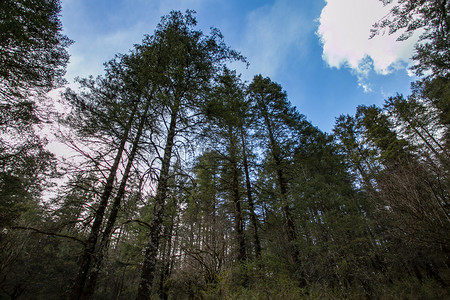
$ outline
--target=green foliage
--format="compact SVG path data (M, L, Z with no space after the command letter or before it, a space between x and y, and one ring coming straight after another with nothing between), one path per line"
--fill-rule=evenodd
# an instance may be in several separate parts
M55 175L55 162L52 154L45 149L46 141L38 136L35 131L35 126L43 121L43 113L34 100L39 96L43 96L46 92L60 85L68 59L68 54L65 48L72 42L61 34L61 24L58 17L60 10L60 1L11 1L7 0L0 3L0 151L0 204L2 208L1 227L13 224L15 219L19 218L24 205L31 200L37 201L42 191L46 188L49 178Z
M42 0L38 1L24 0L19 1L5 0L0 3L0 54L2 58L0 64L0 94L2 101L10 101L16 98L24 98L33 92L44 93L61 84L69 56L66 49L72 42L66 36L62 35L62 28L59 16L61 8L59 0Z
M412 277L396 281L391 285L386 286L384 290L380 291L380 298L389 299L387 298L394 299L444 299L449 297L449 291L441 287L435 280L428 279L420 281L416 278Z
M106 65L105 76L78 80L82 90L65 92L74 112L65 123L79 140L70 142L86 159L67 169L68 180L52 199L41 199L55 171L53 156L45 150L45 142L35 135L34 126L42 120L33 100L16 99L17 105L4 101L0 107L0 298L58 299L67 297L74 273L80 265L79 253L86 253L86 273L98 275L97 284L89 282L75 297L102 299L130 299L136 297L170 299L344 299L448 298L449 200L449 154L448 79L439 72L415 85L410 97L396 96L387 100L383 108L359 105L356 116L339 116L333 135L322 133L294 108L280 85L258 74L248 86L234 71L226 67L226 61L243 60L241 55L227 47L220 32L214 28L208 37L197 29L193 11L171 13L163 18L153 35L149 35L127 55L118 55ZM425 7L430 1L411 2L402 0L393 15L399 17L382 26L391 26L394 31L408 25L411 12L423 21L433 9ZM30 14L29 1L16 3L4 2L0 7L19 8ZM420 26L434 26L433 22L411 23L409 32ZM28 85L16 83L31 93ZM45 5L56 5L60 3L49 1ZM22 140L8 138L23 135Z
M400 32L399 41L405 40L412 36L414 32L423 29L419 42L416 45L416 52L413 58L418 63L411 68L420 76L430 71L432 77L446 77L449 75L450 63L450 41L449 37L450 27L450 3L445 0L423 0L419 1L413 0L380 0L385 5L393 5L389 14L373 25L371 32L371 38L380 33L387 27L389 34Z
M288 274L278 273L269 265L271 264L270 259L266 261L267 265L263 262L259 262L258 264L250 264L246 266L246 271L251 274L251 281L248 287L244 287L236 282L233 278L232 272L228 271L223 272L219 278L217 285L207 289L201 293L202 299L271 299L275 298L284 299L304 299L306 295L305 291L299 288L296 281L291 279ZM276 269L280 265L276 263L271 265Z
M438 123L444 127L444 136L447 147L450 142L450 79L445 77L440 77L433 79L426 79L412 84L413 92L411 98L417 102L427 104L427 112L428 114L431 106L435 110L434 114L438 114Z
M360 124L365 128L365 134L370 142L371 141L380 151L381 159L385 161L402 159L406 158L409 145L407 141L398 137L397 133L391 129L392 126L387 116L383 114L382 110L374 106L369 107L359 106L357 110L356 118L359 119Z
M386 293L381 297L407 297L415 293L432 298L427 284L440 284L436 289L436 294L447 294L448 280L446 262L449 258L444 249L448 249L450 245L446 235L450 227L448 216L448 145L446 141L448 126L442 122L445 118L439 105L445 98L445 79L426 79L416 86L414 94L408 98L398 95L387 100L383 109L374 106L368 107L358 107L357 118L343 117L338 119L335 131L350 167L357 171L362 178L361 189L368 192L363 196L373 204L365 209L365 218L372 219L368 224L367 230L370 234L368 241L372 264L380 275L368 282L363 280L363 288L371 287L366 292L373 294L378 286L384 286ZM429 85L434 85L432 91L436 91L432 99L424 88ZM399 286L408 286L408 291L401 292ZM399 269L406 268L407 278ZM359 278L365 278L364 273L360 273ZM414 287L416 280L421 281Z

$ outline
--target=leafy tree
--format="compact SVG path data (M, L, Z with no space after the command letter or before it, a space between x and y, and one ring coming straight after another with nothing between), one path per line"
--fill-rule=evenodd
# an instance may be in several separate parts
M399 126L399 131L404 134L408 140L414 141L416 148L420 155L428 158L429 163L438 162L438 165L449 166L449 161L450 157L447 152L445 140L445 135L441 137L441 134L446 128L440 124L438 115L429 103L423 101L415 97L410 97L406 100L403 96L400 95L387 99L385 105L385 109L391 116L395 125Z
M179 12L174 12L163 18L154 34L155 40L164 55L163 63L167 66L167 72L163 73L158 87L161 92L159 96L163 110L161 117L169 120L165 125L167 129L163 149L163 154L160 158L161 164L155 198L153 218L151 223L148 243L144 251L144 260L138 292L137 299L148 299L151 293L152 285L155 274L156 259L161 235L161 229L168 189L168 182L174 143L177 135L190 127L195 118L191 117L195 114L202 95L208 88L211 80L218 68L227 60L243 59L240 55L226 46L222 40L222 36L217 30L213 30L211 36L204 36L201 32L194 29L196 21L191 11L187 11L185 15Z
M306 139L299 146L295 154L294 168L299 176L295 177L292 183L296 219L299 223L299 235L303 237L297 241L300 245L304 271L308 281L341 288L342 297L348 296L347 292L351 290L372 297L376 294L374 280L371 274L374 270L369 266L376 261L373 253L377 251L376 243L369 233L373 230L371 216L373 212L365 200L354 188L352 184L354 179L348 171L348 166L345 162L345 157L334 142L333 137L317 131L310 130L305 133ZM329 265L330 268L323 269L323 265Z
M413 68L419 76L429 71L433 77L439 76L444 77L449 76L450 62L450 41L449 37L450 29L450 3L445 0L422 0L418 1L412 0L381 0L385 6L395 3L389 14L373 25L371 37L382 32L385 28L389 28L389 35L398 31L403 32L397 40L404 40L409 38L413 33L419 29L424 29L420 37L420 41L416 46L416 53L412 58L418 62Z
M234 205L227 196L229 189L224 183L228 180L222 178L222 174L230 173L225 167L221 154L215 151L204 151L195 161L193 169L193 181L186 185L183 194L176 196L183 199L184 207L180 212L180 225L178 230L180 251L185 255L175 264L172 279L174 289L170 292L173 297L183 298L189 295L193 297L199 297L199 291L218 286L217 285L223 272L235 264L236 255L233 228Z
M402 40L419 27L426 29L419 51L425 63L422 69L432 74L413 85L413 95L390 97L383 107L358 106L356 116L339 116L333 135L324 134L307 121L290 103L280 85L258 74L247 87L225 62L244 59L225 44L219 31L214 28L208 36L197 30L193 11L173 12L163 17L154 34L147 36L127 54L117 56L105 65L105 76L78 80L81 89L76 92L67 89L65 95L72 107L72 113L62 125L67 125L67 144L78 151L82 159L66 167L68 180L55 197L41 201L41 195L55 171L52 155L45 150L45 141L35 134L34 127L44 119L34 96L41 96L61 78L65 37L56 46L54 79L43 77L22 85L5 81L0 84L0 223L0 298L59 298L66 295L71 299L227 298L248 299L285 298L448 298L449 200L449 159L448 74L445 70L446 49L440 49L447 24L447 1L398 1L395 10L372 29L374 34L389 26L392 32L406 30ZM11 12L0 21L0 25L31 22L33 14L43 17L57 1L47 1L42 12L32 10L40 1L24 1L0 3ZM5 30L0 37L26 34ZM21 12L24 16L14 19L13 12Z
M47 142L36 133L35 129L46 117L43 110L38 104L37 100L44 96L47 92L61 84L69 56L66 50L71 41L61 34L61 24L59 19L60 1L1 1L0 6L0 159L0 244L2 254L0 258L0 288L1 298L8 296L15 298L20 296L29 297L52 286L50 282L55 279L43 272L45 263L51 260L52 251L41 251L42 256L33 255L39 247L51 247L56 244L53 237L43 238L28 228L33 228L40 232L47 232L36 228L50 226L39 222L45 216L40 205L43 191L50 186L49 179L57 176L54 157L45 147Z
M109 212L109 216L100 241L91 274L89 274L88 281L83 298L92 298L95 288L97 278L105 255L108 250L111 238L119 212L123 198L124 198L129 177L136 158L143 149L141 146L147 135L155 130L155 113L151 108L155 103L155 97L158 77L160 72L164 72L161 62L161 53L158 49L158 46L150 42L147 47L137 46L138 49L132 55L123 57L123 63L129 68L121 89L129 98L138 99L141 104L134 118L136 123L130 128L132 139L129 152L126 158L127 160L118 189L111 205Z
M2 101L13 101L17 98L24 98L33 93L45 93L61 84L69 56L66 49L72 42L61 33L62 27L59 15L61 9L60 0L42 0L38 1L22 0L18 1L6 0L0 4L0 76L1 80L0 87L0 93Z
M36 103L35 98L44 94L61 83L69 57L66 48L72 42L61 34L61 24L59 19L60 1L6 1L0 2L0 153L0 190L2 202L1 206L6 206L4 212L10 210L9 217L1 216L9 219L8 224L17 216L19 206L32 198L36 199L44 187L47 176L54 172L54 160L51 154L45 149L46 141L38 136L35 131L35 125L41 123L43 115Z
M373 148L368 146L364 134L364 132L356 118L349 115L342 115L336 119L336 124L333 130L334 132L334 136L338 139L340 151L344 154L354 175L354 180L367 190L365 192L374 192L375 190L373 179L378 169L377 162L373 160L376 152Z
M241 112L244 108L244 89L237 76L225 68L224 74L218 77L218 83L213 89L207 107L208 117L210 121L205 133L209 138L212 148L219 153L224 165L222 176L224 183L223 190L228 190L227 197L234 206L234 229L237 237L238 245L238 261L242 262L246 260L247 254L244 229L244 219L241 196L241 177L239 164L241 160L239 150L242 146L239 145L240 135Z
M390 251L398 251L405 260L395 260L391 263L403 262L415 277L422 279L424 273L438 282L443 282L439 274L440 270L445 269L446 256L441 250L449 248L444 232L448 230L447 193L445 169L445 164L435 164L429 157L438 149L430 150L432 139L426 132L426 123L427 117L414 102L408 104L400 97L388 100L386 106L390 111L385 111L376 107L358 107L358 119L368 140L377 150L375 158L380 163L380 168L373 179L376 183L376 192L369 195L378 209L377 217L379 226L384 228L384 237L387 242ZM404 243L408 244L409 251L405 253L401 250ZM414 136L400 135L405 129L408 134L412 129ZM393 271L393 277L403 276ZM410 109L414 109L414 119L411 113ZM427 144L420 136L427 139ZM391 123L396 120L396 124Z
M413 92L411 96L412 100L416 102L422 103L425 105L426 111L431 113L433 117L436 113L438 116L438 120L432 121L439 124L444 130L443 136L447 148L450 147L450 101L447 100L450 99L450 79L443 77L439 77L432 79L425 79L412 84Z
M254 162L256 154L252 153L251 142L252 144L251 136L249 132L252 128L253 117L251 113L251 108L248 102L240 112L240 118L239 131L242 150L242 167L244 172L246 192L250 221L253 228L253 237L255 256L257 259L261 254L262 249L259 231L259 222L254 198L255 193L250 172L251 166Z
M293 152L295 145L298 140L298 134L305 123L304 117L296 112L294 108L291 107L286 94L277 83L272 82L269 78L264 78L260 75L256 75L249 86L248 91L249 96L253 103L254 111L258 118L258 127L261 137L263 148L267 153L268 160L273 168L279 197L279 206L282 210L284 215L288 240L291 245L292 258L297 265L299 265L299 251L295 245L295 241L297 238L296 227L292 216L290 199L289 194L289 182L291 178L289 167L291 163Z
M107 145L105 151L115 151L110 167L106 169L106 178L97 207L95 211L92 225L85 249L80 259L80 268L72 286L71 297L76 300L81 296L96 250L98 239L101 233L101 228L109 200L113 193L113 189L119 166L139 108L141 97L133 86L127 85L132 72L130 59L125 56L111 61L107 66L107 75L103 78L99 77L96 81L89 79L79 80L86 92L78 93L68 90L65 97L75 105L74 115L69 117L69 123L81 137L93 139ZM99 160L88 157L94 164L98 164L101 157L107 157L101 152ZM131 112L127 109L131 104Z
M378 153L383 163L388 164L396 163L395 161L407 159L411 149L407 149L411 146L406 140L399 138L397 133L391 129L392 126L390 121L387 116L383 114L382 110L374 105L369 107L365 106L358 106L356 117L358 121L365 129L364 133L368 139L379 151Z
M220 177L220 154L214 151L205 151L197 160L194 171L196 180L194 193L190 196L187 211L185 212L187 222L196 226L203 227L205 238L205 243L204 247L198 243L200 236L196 239L192 239L191 243L186 243L185 248L192 257L200 262L200 274L203 275L205 284L213 284L217 283L221 270L224 266L225 260L224 246L229 243L222 238L230 233L231 224L226 217L227 207L226 202L221 198ZM185 232L188 232L188 227Z

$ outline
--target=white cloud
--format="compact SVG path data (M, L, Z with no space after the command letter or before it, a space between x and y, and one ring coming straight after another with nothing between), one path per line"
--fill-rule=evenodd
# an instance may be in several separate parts
M416 35L407 40L402 42L396 41L398 35L388 35L376 36L372 39L369 39L371 29L373 24L378 21L389 12L390 7L383 7L381 1L377 0L326 0L326 5L323 9L319 19L320 24L317 33L320 38L323 45L323 52L322 56L329 66L338 68L347 67L351 69L358 78L359 85L366 89L365 79L372 70L379 74L385 75L390 73L394 70L404 68L411 63L410 58L413 53L413 49L417 39Z
M113 58L116 53L127 53L132 48L133 44L138 42L142 38L143 34L138 34L133 28L102 35L91 36L84 38L78 38L73 46L69 47L70 59L70 63L67 69L67 75L66 77L71 83L74 77L86 77L90 75L96 76L102 74L103 74L104 66L103 64Z
M304 17L299 5L292 1L278 0L272 5L265 5L251 12L247 17L247 24L244 32L242 45L238 47L244 55L249 58L250 66L250 70L243 73L260 73L266 76L274 76L283 67L287 57L291 51L295 51L296 55L301 54L304 48L302 45L306 42L306 37L313 29L313 24L308 23Z

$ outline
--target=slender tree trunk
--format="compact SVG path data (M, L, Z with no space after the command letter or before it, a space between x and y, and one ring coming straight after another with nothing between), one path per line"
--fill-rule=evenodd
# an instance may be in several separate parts
M276 162L277 170L277 177L281 195L283 205L282 206L283 212L285 216L288 233L288 237L290 242L292 243L296 240L297 236L294 223L291 215L291 211L289 206L287 202L287 185L284 176L283 170L281 169L280 164ZM297 247L294 246L295 250L295 255L294 260L298 263L298 252Z
M287 235L292 251L292 258L294 262L297 266L301 266L300 256L300 252L298 248L295 243L297 239L297 235L294 222L292 216L287 197L288 193L287 182L283 170L281 152L280 148L274 137L272 123L269 117L266 106L263 104L263 115L268 132L271 151L272 156L275 162L276 171L282 206L282 208L286 222ZM300 287L304 287L306 285L306 281L304 279L303 271L301 271L301 277L299 280Z
M265 105L263 105L263 114L268 132L271 151L272 156L275 162L278 183L280 191L283 212L285 216L289 241L292 245L296 238L296 232L293 220L292 219L290 210L289 206L287 202L287 186L282 167L282 160L279 147L276 141L273 133L272 122L271 122ZM294 257L295 262L298 262L298 250L295 250Z
M140 282L136 299L139 300L147 300L150 298L153 280L155 275L156 259L161 234L161 230L164 213L165 201L166 201L169 175L170 163L176 130L176 126L180 99L172 110L170 125L168 131L163 159L155 198L154 213L150 228L149 240L145 249L144 258Z
M158 294L160 299L166 299L166 294L164 290L165 273L165 269L167 258L167 252L166 250L168 246L169 240L165 239L167 240L163 240L163 243L160 250L161 270L160 270ZM168 236L168 227L166 226L162 226L164 227L163 232L163 236L166 237Z
M172 257L171 258L172 252L172 239L174 227L174 215L172 215L171 222L169 226L165 228L165 236L167 237L166 246L164 250L163 249L164 256L161 273L160 280L160 286L159 291L161 299L167 300L169 295L169 288L166 282L170 275L171 271Z
M126 126L117 151L116 156L110 170L103 192L101 196L99 205L96 211L91 231L84 250L80 260L80 264L78 272L75 278L68 299L75 300L81 299L87 276L91 266L91 263L95 254L95 250L101 229L101 226L108 202L113 190L113 186L120 161L121 161L126 142L139 104L137 102L131 113Z
M239 172L237 162L237 146L235 133L233 132L233 128L230 124L228 127L229 147L229 157L231 168L231 174L232 178L231 187L231 195L234 206L234 215L235 213L234 228L237 236L238 246L238 255L237 260L241 265L247 258L245 241L245 237L243 225L243 220L239 187ZM246 273L241 271L240 277L242 281L241 284L245 287L248 283L248 277Z
M235 152L235 149L231 149L231 159L230 164L231 162L232 180L232 197L234 205L235 217L235 229L237 236L239 248L238 257L238 261L243 262L246 258L246 254L245 239L243 227L243 221L240 196L239 187L238 169ZM235 145L231 145L231 147L235 148Z
M420 138L435 155L439 158L440 158L445 155L447 157L440 160L449 168L449 164L447 160L450 156L443 146L433 137L433 135L426 130L426 128L419 126L422 130L426 131L425 132L438 147L442 150L442 154L437 151L433 146L419 130L414 126L413 125L410 120L406 119L406 120L412 129Z
M118 283L116 288L113 293L114 299L117 300L120 298L120 295L123 289L124 283L124 279L125 275L126 267L123 267L123 269L121 273L120 279Z
M249 172L249 167L247 157L247 150L244 135L243 129L241 127L241 136L243 152L243 162L244 170L246 181L246 188L247 198L249 206L250 218L253 228L253 234L255 250L255 256L258 258L261 252L261 246L258 233L258 225L257 218L254 207L254 203L253 199L252 190Z
M120 205L125 193L126 186L129 176L142 134L144 126L148 117L148 111L150 107L150 101L147 101L142 115L140 119L137 132L133 142L132 147L118 191L113 201L110 214L97 251L97 255L95 256L92 270L88 278L87 286L83 294L82 299L92 299L95 289L96 283L103 261L105 255L107 254L110 240L118 214L120 207Z

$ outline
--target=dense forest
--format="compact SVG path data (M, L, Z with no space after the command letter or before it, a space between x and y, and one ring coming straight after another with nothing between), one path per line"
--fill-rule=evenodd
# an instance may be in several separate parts
M249 63L243 55L227 46L219 30L213 28L207 35L198 29L194 11L173 12L163 17L156 29L126 54L118 54L105 64L104 76L77 79L78 88L66 89L58 99L47 96L49 91L65 85L64 76L69 57L67 50L72 41L62 33L60 0L1 0L0 4L0 299L410 299L442 299L450 297L450 71L450 2L443 0L399 1L391 13L372 27L372 34L403 32L400 39L407 39L415 30L423 30L413 58L418 81L412 83L412 94L389 97L383 106L358 106L355 115L339 115L332 133L323 133L292 105L281 85L262 75L255 75L251 82L245 82L230 65ZM40 133L49 123L59 127L58 140L77 155L58 160ZM53 109L52 102L64 103L65 111Z

